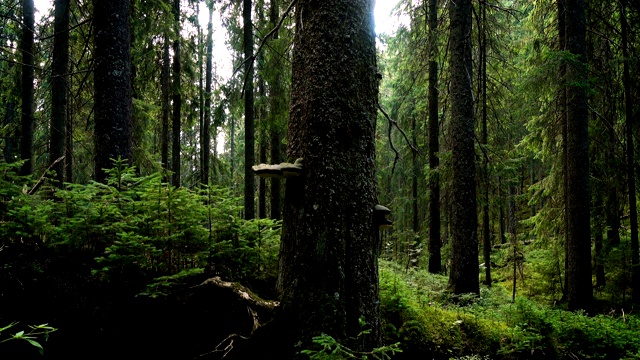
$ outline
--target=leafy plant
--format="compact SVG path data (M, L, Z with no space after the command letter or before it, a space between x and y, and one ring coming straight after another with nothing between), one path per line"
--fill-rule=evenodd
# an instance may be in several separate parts
M12 335L3 335L3 333L10 329L18 324L18 322L13 322L8 325L0 328L0 344L10 341L15 340L23 340L27 342L38 349L41 355L44 351L43 347L38 340L40 337L44 337L44 340L47 341L50 333L58 330L45 324L37 325L29 325L29 330L25 331L23 330L19 331Z

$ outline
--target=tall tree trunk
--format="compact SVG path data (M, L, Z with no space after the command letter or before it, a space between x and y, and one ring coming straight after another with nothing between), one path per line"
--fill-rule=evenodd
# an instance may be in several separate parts
M490 185L488 167L489 160L487 150L488 141L487 122L487 77L486 70L487 60L486 27L487 23L486 18L486 4L480 1L480 27L479 31L480 41L480 57L479 61L480 65L479 87L479 91L481 99L482 133L482 144L485 149L483 153L482 169L483 185L483 203L482 207L483 219L482 231L483 245L483 251L485 266L485 284L490 288L492 283L491 272L491 245L489 215L489 189Z
M631 248L632 280L632 300L635 302L640 302L640 268L638 231L638 227L636 199L636 191L634 171L633 119L634 115L633 110L633 103L631 99L631 80L629 66L628 35L628 26L626 14L626 0L622 0L621 12L622 36L622 48L624 61L623 66L624 97L625 101L626 148L627 172L627 180L629 199L630 236Z
M568 202L567 198L568 190L568 173L567 166L568 162L567 149L568 138L567 127L567 93L565 84L566 82L566 64L562 60L559 64L558 74L561 85L558 97L559 117L560 119L562 139L562 158L563 198L563 203L565 206L564 219L565 267L565 276L563 289L567 290L567 277L569 261L568 260L569 253L568 248L568 225L567 206ZM562 51L566 49L566 0L557 0L558 20L558 50ZM566 292L563 292L563 298L566 298Z
M293 49L292 101L288 135L289 159L303 158L304 173L301 177L287 179L286 186L283 234L280 251L280 268L278 287L281 297L282 318L291 343L301 342L303 348L310 345L311 337L323 332L357 349L376 347L380 344L380 325L376 239L378 228L374 221L374 208L376 204L375 151L374 131L376 119L377 99L376 58L372 0L299 0L296 7L296 31ZM361 320L370 333L358 337L362 329Z
M130 165L132 161L132 99L131 80L129 0L94 0L95 57L94 83L95 101L94 109L95 131L95 149L96 181L104 182L107 174L104 169L113 167L112 159L127 159Z
M162 168L168 171L169 169L169 128L170 106L170 46L168 33L164 33L164 38L161 77L161 104L162 108L161 131L161 156ZM168 180L165 176L164 182Z
M591 251L590 206L588 148L589 143L588 130L588 112L586 92L587 75L586 68L586 25L584 0L567 0L565 13L566 39L567 50L572 54L577 56L577 60L567 64L567 184L567 218L568 232L567 245L568 255L567 292L570 310L591 310L593 299L591 277Z
M20 48L22 55L22 86L21 97L22 101L21 110L21 125L20 148L21 159L25 161L20 171L21 175L30 175L33 171L33 140L34 118L34 30L35 23L34 16L34 0L23 0L23 24L21 44Z
M51 104L52 112L50 132L50 151L49 162L52 163L61 157L65 155L65 139L67 133L65 127L67 122L66 113L68 105L67 100L67 86L66 82L69 57L69 0L56 0L54 4L54 38L52 68L51 91ZM64 162L60 161L52 167L56 174L57 185L61 187L65 179Z
M270 105L269 121L270 127L270 156L272 164L277 164L282 161L281 156L281 125L278 120L280 115L283 110L283 102L282 77L281 73L283 68L280 55L274 52L270 55L269 62L269 69L275 73L269 78L273 80L269 83ZM281 184L280 179L273 178L270 183L270 209L271 219L281 219ZM271 0L270 4L269 23L269 28L276 28L279 18L279 0Z
M245 128L244 190L244 213L245 219L253 219L255 216L255 179L254 174L251 168L255 161L255 140L254 117L254 95L253 72L253 61L248 59L253 58L253 49L252 12L251 0L243 0L243 20L244 26L243 41L245 64L244 63L245 89L244 96L245 116L244 120Z
M209 21L207 29L208 33L206 43L207 48L206 69L206 79L204 97L205 97L204 110L204 117L202 130L201 147L201 160L202 164L201 183L206 186L209 182L210 146L210 132L211 110L212 65L212 56L213 42L212 38L213 30L212 24L213 6L209 7ZM231 156L233 159L233 151Z
M181 88L181 43L180 4L180 0L174 0L173 12L174 10L175 34L176 38L173 45L174 58L173 61L173 101L172 124L172 185L178 187L182 184L180 182L181 177L180 170L181 172L180 159L181 145L180 141L181 137L181 107L182 103Z
M450 21L450 30L451 116L452 176L452 217L451 230L452 234L451 251L451 270L448 284L455 294L471 293L479 294L477 217L476 200L476 182L474 140L474 126L472 84L472 59L471 52L472 6L470 0L461 0L449 3Z
M413 243L409 246L415 250L409 259L416 268L419 264L418 262L419 256L419 249L422 247L420 233L419 209L418 184L418 179L421 175L418 160L418 151L412 151L412 225L414 236ZM412 141L415 147L417 144L416 117L412 116L411 122L412 132Z
M428 109L429 123L429 165L430 169L429 184L430 197L429 206L429 272L434 273L440 273L442 269L440 228L441 230L440 211L440 186L438 169L439 165L439 133L438 110L438 63L436 62L437 48L437 0L429 0L428 11L428 21L430 48L429 71Z

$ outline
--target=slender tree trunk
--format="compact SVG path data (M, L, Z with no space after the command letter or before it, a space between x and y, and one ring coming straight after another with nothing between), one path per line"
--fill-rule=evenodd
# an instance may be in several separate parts
M634 166L633 121L634 117L633 108L633 103L631 99L631 80L629 66L628 35L628 26L626 14L626 0L622 0L621 12L622 36L622 48L624 61L623 66L623 78L624 86L626 138L627 181L629 198L630 235L631 249L632 279L632 300L635 302L640 302L640 267L637 212L636 199L636 191L634 171Z
M356 349L380 346L380 324L376 240L378 228L374 221L373 209L377 202L374 159L375 149L374 134L377 98L376 59L372 0L299 0L296 7L296 31L293 49L292 105L289 119L288 154L290 159L303 158L304 174L300 177L287 179L278 286L281 296L282 318L291 343L301 343L303 349L310 345L311 337L324 332ZM363 327L360 320L371 333L358 337Z
M21 125L20 148L21 159L25 161L20 171L21 175L32 175L34 162L33 155L33 139L34 117L34 30L35 23L34 16L34 0L23 0L23 24L21 44L20 48L22 55L22 88L21 97L22 101L21 112Z
M169 36L165 32L164 37L161 77L161 102L162 106L161 135L161 156L162 168L169 171L169 129L170 107L170 51ZM169 180L165 176L165 181Z
M272 165L282 162L281 149L282 145L281 134L281 124L278 120L284 109L283 101L282 74L283 66L279 54L274 51L269 58L269 68L273 73L268 82L270 98L269 97L270 107L269 119L270 129L270 156ZM281 184L280 179L272 178L270 184L270 209L271 219L281 219ZM274 28L277 24L279 20L279 0L271 0L270 4L269 21L269 27Z
M65 145L65 181L69 183L74 183L74 153L73 122L73 117L72 108L69 99L71 99L72 93L72 79L70 76L67 81L67 107L65 123L65 128L66 132L65 137L66 140Z
M567 290L567 277L569 260L568 259L569 254L568 247L568 223L567 208L568 200L567 196L568 192L568 188L567 177L568 173L567 166L568 162L567 149L568 138L567 127L567 96L565 82L566 84L566 65L564 61L561 61L558 69L559 80L561 84L560 91L558 95L559 120L561 125L562 141L562 167L563 189L564 219L565 267L565 276L563 289ZM565 24L566 12L566 0L557 0L558 18L558 48L561 52L566 49L566 28ZM566 298L566 292L563 292L563 298Z
M420 232L418 187L418 179L421 175L418 160L418 155L417 151L412 151L412 216L413 214L412 225L414 236L414 243L410 245L415 251L411 255L409 260L412 262L413 266L417 267L418 265L419 254L418 250L422 247ZM417 137L416 120L415 116L412 116L411 124L412 126L412 141L415 147L417 145Z
M603 190L595 192L594 206L597 210L597 213L595 217L594 235L595 249L594 263L596 279L596 287L602 287L606 284L604 265L603 263L605 256L603 249L604 233L605 232L604 225L604 217L602 213L603 204L602 195Z
M254 117L254 95L253 72L253 61L247 59L253 58L253 49L252 12L251 0L243 0L243 17L244 27L243 40L245 63L244 69L245 81L244 103L245 107L245 117L244 121L245 127L245 146L244 179L244 209L245 219L253 219L255 216L255 179L254 174L251 168L255 161L255 140Z
M206 79L204 97L204 116L201 142L201 160L202 164L201 183L206 186L209 182L210 146L210 131L211 109L212 72L212 56L213 42L212 38L213 30L212 24L213 10L213 5L209 9L209 21L207 29L208 33L206 43L207 48L206 69ZM231 156L233 159L233 150Z
M584 0L567 0L565 17L567 51L579 58L567 65L567 206L568 234L567 243L568 257L567 292L570 310L591 310L593 299L591 277L591 242L590 219L589 165L588 147L589 143L588 130L588 112L586 90L587 77L586 62L586 25Z
M476 202L476 188L474 138L474 126L472 84L472 63L471 48L472 6L470 0L461 0L449 3L451 35L450 33L451 110L452 182L452 215L451 270L448 284L455 294L471 293L479 294L477 217Z
M130 165L132 161L132 96L131 81L129 0L94 0L95 56L94 84L95 90L95 103L94 107L96 180L104 183L107 174L104 169L113 167L112 159L127 159Z
M180 19L180 0L174 0L173 12L174 10L175 34L176 38L173 45L174 58L173 61L173 102L172 125L172 185L178 187L181 185L181 168L180 164L181 154L181 107L182 103L181 88L181 36L180 32L181 28Z
M483 251L485 266L485 284L490 288L492 283L491 272L491 245L489 215L489 189L490 185L489 181L488 162L489 164L488 154L486 149L488 144L487 119L487 76L486 72L487 58L486 53L487 49L486 38L486 4L480 1L480 23L481 29L479 29L480 37L480 86L482 126L482 143L485 148L483 155L482 167L483 177L483 204L482 208L483 218L483 227L482 231L483 243Z
M52 66L51 93L51 102L52 114L50 132L50 151L49 162L52 163L61 157L65 155L66 121L66 113L68 105L67 98L67 86L66 82L69 57L69 0L56 0L54 4L54 44ZM59 187L62 187L64 180L64 162L62 161L54 165L52 169L56 173L55 178Z
M429 165L430 169L429 182L430 199L429 204L429 272L434 273L440 273L442 270L441 245L440 196L440 186L438 169L439 165L439 133L438 110L438 63L436 62L437 48L437 0L429 0L428 15L428 22L430 45L429 74L428 106L429 126Z

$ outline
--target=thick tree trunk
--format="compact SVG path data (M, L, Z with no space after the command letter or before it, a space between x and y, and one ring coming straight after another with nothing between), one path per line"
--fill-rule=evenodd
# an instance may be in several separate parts
M628 27L626 13L626 0L623 0L621 10L622 38L622 48L624 61L623 66L623 75L625 106L626 144L627 176L627 180L629 199L630 235L631 249L632 279L632 300L635 302L640 302L640 268L637 209L636 200L636 189L634 171L633 119L634 115L633 110L633 103L631 99L631 80L629 66L628 35Z
M474 139L474 126L472 84L472 63L471 48L472 6L470 0L461 0L449 3L451 35L450 33L451 105L452 185L452 217L451 230L452 234L451 251L451 270L449 280L449 285L454 294L472 293L479 294L477 217L476 200L476 181Z
M54 44L52 66L51 90L52 112L50 131L50 150L49 163L52 163L61 157L65 155L65 141L67 132L65 128L67 121L67 71L69 59L69 0L56 0L54 6ZM57 185L61 187L65 179L64 162L60 161L54 165L52 169L56 174Z
M428 23L430 44L429 75L428 105L429 127L429 165L431 173L429 177L429 189L430 193L429 210L429 272L434 273L440 273L442 269L440 228L441 230L440 211L440 186L438 170L439 164L439 133L438 110L438 65L436 61L437 49L437 0L430 0L428 10Z
M211 98L212 76L212 56L213 42L212 38L213 30L212 26L213 6L209 7L209 21L207 31L208 33L206 43L207 48L206 69L206 77L204 97L205 97L204 106L204 114L201 143L201 160L202 164L201 183L206 186L209 182L210 144L210 131L211 109Z
M178 188L181 184L181 166L180 162L181 142L181 107L182 103L181 88L181 37L180 32L181 28L180 19L180 0L174 0L173 10L174 14L174 19L176 31L173 47L174 56L173 61L173 101L172 124L172 185Z
M567 292L570 310L591 310L593 300L591 276L591 251L590 208L588 147L589 143L588 130L588 112L586 90L587 77L586 60L586 33L584 0L567 0L565 16L567 50L578 57L577 61L572 62L567 65L567 196L567 229L568 233L567 244L568 255Z
M129 0L94 0L95 56L94 84L95 92L94 116L95 122L95 148L96 180L102 182L107 178L104 169L113 167L112 159L127 159L130 165L132 161L132 113L130 43Z
M34 0L23 0L23 23L22 36L20 48L22 55L22 82L21 97L22 101L21 110L21 124L20 149L21 159L25 161L20 171L21 175L30 175L33 171L33 140L34 118L34 58L33 54L34 48Z
M300 177L287 179L286 188L283 233L280 252L280 272L278 281L284 326L289 332L291 343L301 342L303 348L309 345L312 336L324 332L356 348L377 346L380 342L380 326L376 240L378 230L374 223L373 210L377 201L374 163L375 151L374 134L377 98L376 59L372 0L328 0L322 1L302 0L296 4L296 32L293 50L292 106L289 120L288 153L290 159L304 158L304 174ZM371 333L355 340L363 329L358 320L364 321L364 329L370 329Z
M244 215L245 219L253 219L255 216L255 177L251 168L254 164L255 160L255 140L254 117L254 100L253 67L253 61L247 59L253 58L253 49L252 12L251 0L243 0L243 18L244 26L243 41L245 64L244 63L245 89L244 95L245 115L244 121L245 127L245 144L244 179Z

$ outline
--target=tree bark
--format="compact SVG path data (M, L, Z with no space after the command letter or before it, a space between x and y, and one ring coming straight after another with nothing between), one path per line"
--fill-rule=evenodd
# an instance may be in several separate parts
M113 167L112 159L122 158L132 164L132 107L130 45L129 0L94 0L95 60L94 80L95 94L94 116L95 124L95 147L96 181L105 182L107 174L104 170Z
M54 37L51 88L52 113L50 131L50 150L49 163L53 163L59 158L65 155L67 112L68 103L67 100L67 71L69 59L69 0L56 0L54 4ZM55 178L58 186L61 188L65 180L64 161L60 161L51 168L56 172Z
M434 273L440 273L442 269L440 228L441 230L440 211L440 185L438 169L439 165L439 133L438 110L438 64L435 59L437 54L437 0L430 0L428 10L428 22L430 45L428 105L429 127L429 165L430 169L429 182L430 199L429 204L429 272Z
M278 53L274 52L269 56L269 68L273 73L268 82L270 98L270 111L269 115L270 133L270 156L272 165L282 162L281 149L282 145L281 136L281 125L278 120L284 109L283 103L282 72L283 66ZM270 183L270 211L271 219L277 220L281 218L281 179L273 178ZM279 0L271 0L270 4L269 23L269 28L275 28L279 20Z
M162 168L168 171L170 166L169 163L169 129L170 107L170 58L170 52L169 37L166 32L164 35L163 51L161 75L161 104L162 108L161 131L161 156ZM165 178L165 182L169 179Z
M632 300L635 302L640 302L640 267L637 211L636 198L636 191L634 171L633 118L633 103L631 99L631 80L629 66L628 35L628 26L626 14L626 0L623 0L621 8L622 40L622 48L624 61L623 66L623 74L625 109L626 141L627 180L629 199L630 235L631 251L632 277Z
M204 114L201 144L201 160L202 164L201 183L206 186L209 182L210 144L210 132L211 110L211 98L212 76L212 56L213 42L212 38L213 30L212 26L213 6L209 7L209 21L207 29L207 37L206 44L207 48L206 69L205 91L204 94L205 98L204 105Z
M248 59L253 58L253 49L252 12L251 0L243 0L243 21L244 25L243 42L245 63L244 65L245 87L244 96L245 116L244 120L245 130L244 188L244 215L245 219L253 219L255 216L255 177L251 168L254 164L255 160L255 140L254 117L254 100L253 67L253 61Z
M492 283L491 272L491 249L489 205L489 175L488 168L489 160L487 150L488 141L487 120L487 77L486 70L487 60L486 27L487 23L486 18L486 3L480 2L480 24L481 28L479 29L480 37L480 62L479 90L481 100L482 132L482 144L486 150L483 153L482 169L483 185L483 203L482 207L483 219L482 227L483 249L483 253L485 265L485 284L490 288Z
M567 229L568 233L567 244L568 255L567 292L570 310L591 310L593 299L591 277L591 241L590 218L589 164L588 147L589 143L588 130L588 112L586 90L587 77L586 62L586 25L584 0L567 0L565 13L566 39L567 50L572 54L577 56L577 60L567 64L567 160Z
M21 43L20 49L22 54L22 82L21 97L22 101L21 110L21 125L20 148L21 159L25 161L21 168L20 174L24 176L33 174L33 140L34 118L34 30L35 23L34 16L34 0L23 0L23 25Z
M374 134L378 89L372 0L300 0L296 7L296 31L293 49L292 101L288 133L289 159L304 158L304 173L300 177L286 179L283 233L280 252L280 268L278 287L281 296L282 318L292 344L299 342L304 349L313 337L323 332L356 348L372 347L380 345L380 326L376 240L378 230L373 221L373 209L376 204L375 151ZM359 319L371 333L357 337L362 329Z
M479 294L477 217L476 200L476 181L474 139L474 126L472 84L472 63L471 48L472 6L470 0L461 0L449 3L450 21L450 32L451 112L452 179L451 268L449 280L449 286L454 294L472 293Z
M175 34L176 38L173 45L174 58L173 59L173 101L172 124L172 185L178 188L181 184L181 168L180 159L181 145L180 141L181 137L181 107L182 103L181 88L181 37L180 32L181 28L180 19L180 0L174 0L173 13L174 11L174 25L176 29Z

